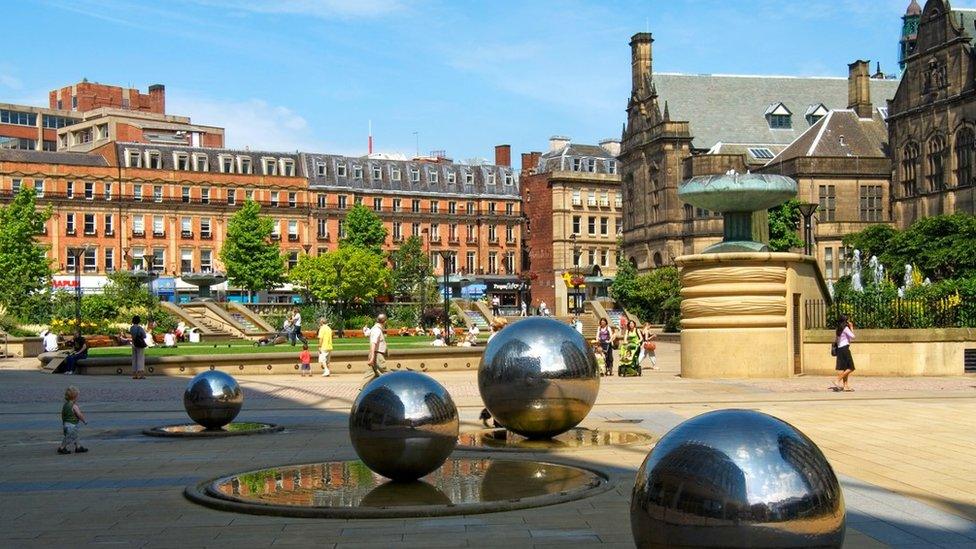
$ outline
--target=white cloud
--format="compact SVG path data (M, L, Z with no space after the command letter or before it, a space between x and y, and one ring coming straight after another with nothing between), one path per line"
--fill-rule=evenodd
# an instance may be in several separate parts
M382 17L402 11L406 6L404 0L256 0L234 1L229 2L225 0L196 0L201 3L211 5L218 5L226 8L264 14L274 14L305 15L324 19L349 18L369 18Z

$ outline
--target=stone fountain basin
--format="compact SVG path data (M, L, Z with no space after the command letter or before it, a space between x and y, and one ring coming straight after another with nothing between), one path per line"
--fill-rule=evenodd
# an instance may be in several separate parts
M778 205L796 196L798 190L796 181L786 176L765 174L746 174L696 176L679 185L678 196L686 203L715 212L750 212L764 210Z
M189 273L181 276L181 279L188 284L199 285L216 285L226 281L226 276L218 273L217 274L211 273Z

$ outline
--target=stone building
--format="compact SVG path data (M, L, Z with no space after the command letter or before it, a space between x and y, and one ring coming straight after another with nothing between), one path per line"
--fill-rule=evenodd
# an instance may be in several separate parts
M655 74L652 69L652 37L650 33L637 33L631 39L632 71L632 93L628 104L620 157L624 207L623 228L623 249L625 256L643 270L670 264L676 256L698 252L721 239L722 219L707 211L691 207L677 198L677 187L680 182L696 175L717 174L733 170L740 172L761 168L829 113L848 106L848 81L844 78L717 75ZM898 81L872 78L866 82L870 97L879 105L894 96Z
M608 285L616 271L616 259L621 223L622 198L616 156L619 152L619 142L605 139L598 146L571 143L570 139L556 136L550 139L548 152L522 154L521 195L526 224L527 269L537 277L532 283L532 298L536 307L540 301L546 302L557 315L566 315L585 300L606 295ZM574 287L571 279L581 277L584 283L582 287Z
M973 57L976 40L976 10L954 10L947 0L928 0L918 16L915 50L906 56L903 77L894 98L889 104L888 123L892 153L892 215L898 226L903 227L922 217L957 212L976 213L976 75L976 62Z

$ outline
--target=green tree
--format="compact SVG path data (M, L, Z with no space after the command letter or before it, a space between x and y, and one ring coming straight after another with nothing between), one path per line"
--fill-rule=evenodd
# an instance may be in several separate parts
M843 244L852 249L857 249L861 251L863 258L869 258L873 255L881 258L885 252L889 250L889 244L898 231L889 225L878 224L869 226L861 231L849 234L843 237Z
M906 229L898 232L889 240L887 250L883 252L880 258L894 275L903 276L905 264L912 264L918 267L924 277L930 277L933 281L960 278L968 278L976 276L976 217L963 213L935 216L919 219Z
M357 246L342 246L336 250L317 256L302 256L296 265L289 273L289 280L319 301L328 302L347 303L355 301L365 302L385 293L390 281L390 273L383 255L373 250Z
M410 235L398 249L392 252L391 257L394 267L391 274L392 280L392 287L394 294L407 297L412 300L419 300L424 293L424 289L428 286L427 282L433 271L430 260L423 248L423 243L420 237Z
M799 224L802 217L799 208L799 200L793 199L783 204L769 210L769 250L776 252L786 252L803 246L803 242L798 233Z
M32 309L38 305L38 297L47 296L52 272L50 261L46 256L46 247L37 242L37 235L43 232L45 223L50 216L50 208L38 211L35 200L35 193L33 187L23 187L8 206L0 208L0 305L4 306L9 313L20 319L28 317Z
M133 307L142 307L148 309L154 309L158 304L158 298L149 291L147 285L143 283L129 271L116 271L108 275L108 282L103 288L103 294L109 301L114 303L118 306Z
M626 308L629 308L635 297L637 288L636 283L638 275L635 265L623 256L623 254L618 253L617 270L613 281L609 289L610 295L619 303Z
M356 246L371 249L377 252L381 250L387 236L387 232L380 217L374 212L361 204L356 204L348 213L343 222L345 236L339 244Z
M240 209L227 222L227 235L219 255L226 268L228 278L233 284L250 292L265 290L278 286L284 281L285 261L278 245L271 240L274 222L271 218L260 215L260 205L251 200L247 200Z
M638 303L644 315L639 315L643 320L664 324L668 331L676 331L680 317L681 290L680 273L677 267L668 266L655 269L648 273L639 277L636 281Z

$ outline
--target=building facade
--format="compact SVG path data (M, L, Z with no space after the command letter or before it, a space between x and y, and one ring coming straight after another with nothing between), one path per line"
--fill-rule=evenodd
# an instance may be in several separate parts
M652 69L652 37L650 33L637 33L631 39L632 73L632 92L627 108L628 118L624 129L620 156L624 207L623 234L623 252L641 271L672 263L675 257L699 252L722 238L722 219L713 213L683 203L677 196L678 184L694 176L760 169L830 112L848 106L848 80L843 78L809 78L762 76L655 74ZM873 98L880 104L894 96L897 80L872 78L865 82Z
M572 143L567 137L552 137L546 153L528 153L522 155L521 195L526 222L527 269L533 274L532 297L534 307L542 300L558 315L568 315L585 300L606 295L608 286L615 273L623 204L616 156L619 152L619 141L605 139L598 146ZM583 282L582 286L573 285L574 280Z
M892 214L898 226L905 227L921 217L958 212L976 213L976 93L974 50L976 39L976 10L954 10L947 0L928 0L918 16L917 37L914 52L906 56L903 77L894 98L890 103L888 115L889 137L892 149Z

